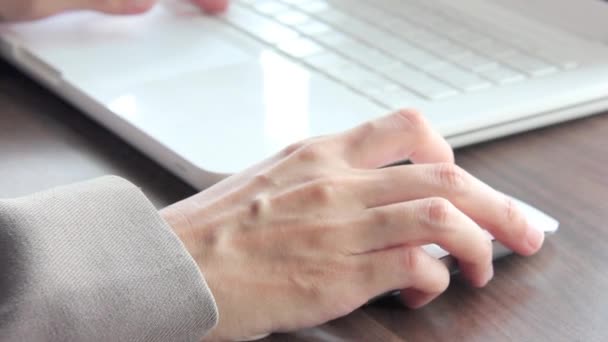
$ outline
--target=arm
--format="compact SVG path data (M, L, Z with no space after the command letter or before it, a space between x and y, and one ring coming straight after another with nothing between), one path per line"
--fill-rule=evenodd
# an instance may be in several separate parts
M0 201L0 341L81 341L93 338L106 341L198 341L216 324L217 312L213 298L197 266L180 241L141 192L131 184L116 177L106 177L94 181L55 189L23 198Z
M430 302L449 285L449 272L443 263L427 254L420 246L436 242L458 260L461 273L474 286L483 287L493 277L491 242L481 229L480 224L507 247L523 255L532 255L542 246L543 234L528 223L512 201L454 165L452 149L418 112L401 111L336 135L313 138L289 147L270 158L158 213L139 191L125 181L113 177L53 190L25 198L0 201L0 270L3 274L0 292L0 340L41 340L78 341L92 338L111 341L186 340L241 340L270 333L310 327L346 315L376 296L400 288L403 303L416 309ZM416 164L378 168L409 157Z

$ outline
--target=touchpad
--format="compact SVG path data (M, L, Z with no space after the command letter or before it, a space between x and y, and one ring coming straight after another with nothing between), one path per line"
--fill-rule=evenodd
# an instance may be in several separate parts
M255 49L249 49L229 27L218 19L204 15L198 8L186 1L166 1L161 3L148 13L137 16L122 17L80 12L63 15L33 23L12 25L8 28L29 51L62 73L66 78L99 82L124 83L158 80L195 70L215 69L251 61L255 56Z

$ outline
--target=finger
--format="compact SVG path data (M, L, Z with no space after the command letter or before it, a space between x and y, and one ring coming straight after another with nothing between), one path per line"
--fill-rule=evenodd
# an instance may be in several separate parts
M439 133L434 131L422 114L412 110L403 110L356 127L336 137L344 146L344 152L347 162L355 168L376 168L407 159L417 163L442 162L453 162L454 158L452 149Z
M135 14L147 11L154 6L156 0L108 0L104 1L94 0L70 0L48 1L39 0L37 1L6 1L6 5L0 0L0 5L2 8L2 15L5 20L29 20L42 18L63 12L78 10L92 10L106 13L117 14Z
M110 14L135 14L142 13L149 10L156 4L156 0L105 0L101 1L97 0L81 0L79 1L71 1L74 3L79 3L73 9L89 9Z
M449 271L440 261L432 257L418 247L407 247L401 246L358 256L363 271L359 279L354 280L364 287L366 300L396 290L409 289L419 294L414 298L408 299L407 304L413 307L418 307L426 304L443 292L448 287L450 279Z
M489 280L492 274L492 247L490 238L477 224L446 200L442 198L430 198L369 209L351 227L347 232L340 232L339 234L349 233L341 239L347 243L353 253L364 253L369 251L380 250L400 245L417 246L433 243L437 244L447 251L457 259L462 273L475 286L484 286Z
M228 8L229 2L228 0L194 0L192 1L196 4L206 12L212 14L214 14L219 13L224 11Z
M525 256L535 253L542 245L544 235L540 229L530 225L522 211L514 204L513 200L482 182L454 164L440 164L396 166L396 167L365 171L366 177L356 185L352 187L358 197L364 199L366 207L374 207L394 203L436 196L446 198L459 209L489 232L510 249Z

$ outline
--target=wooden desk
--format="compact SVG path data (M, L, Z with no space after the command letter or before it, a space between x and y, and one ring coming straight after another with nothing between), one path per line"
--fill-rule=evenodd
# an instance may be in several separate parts
M608 337L608 156L608 115L604 114L456 151L458 162L472 173L494 186L533 204L556 217L561 223L560 233L551 237L538 255L527 259L515 256L497 262L495 279L485 289L475 290L456 279L444 295L427 307L416 311L408 310L390 302L365 307L346 317L316 328L292 334L270 336L269 341L337 341L346 340L369 341L497 341L502 340L525 341L601 341ZM158 207L193 194L194 190L132 148L8 66L0 61L0 197L12 197L58 185L82 180L106 174L116 174L127 178L139 185Z

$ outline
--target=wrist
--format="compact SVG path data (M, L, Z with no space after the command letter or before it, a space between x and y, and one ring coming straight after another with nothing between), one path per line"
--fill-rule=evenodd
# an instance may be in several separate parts
M195 247L193 235L194 230L190 221L181 211L173 206L169 206L159 211L161 217L169 226L176 235L181 241L191 256L196 260L195 255Z

